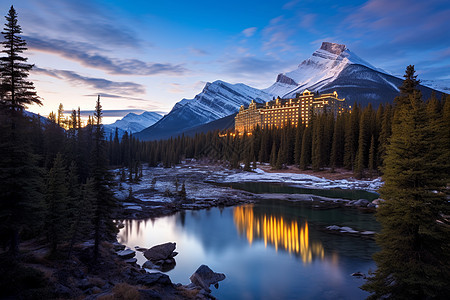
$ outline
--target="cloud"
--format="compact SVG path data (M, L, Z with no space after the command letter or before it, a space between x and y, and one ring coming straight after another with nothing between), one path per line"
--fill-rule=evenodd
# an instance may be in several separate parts
M250 56L237 58L227 62L226 71L232 73L242 75L261 75L265 74L269 75L273 75L277 72L280 72L286 65L286 63L278 60L267 57L265 58L250 57Z
M136 101L140 101L147 102L148 100L141 98L132 97L128 96L124 96L113 94L98 92L100 93L96 93L84 95L86 97L97 97L99 94L102 98L121 99L121 100L123 99Z
M210 54L206 51L198 48L191 48L193 47L189 48L189 50L192 54L200 56L204 56Z
M424 49L438 45L443 46L448 46L448 41L450 38L450 17L450 10L448 6L443 5L443 1L439 0L420 1L400 0L393 1L389 0L369 0L344 19L341 27L356 33L362 37L370 35L375 42L379 39L383 42L389 41L390 45L396 45L404 47L413 45Z
M96 78L83 76L75 72L67 70L44 69L35 67L32 72L36 74L41 74L53 77L58 79L67 81L71 84L76 86L80 85L103 91L127 95L130 94L134 95L139 94L145 94L145 86L131 82L121 82L111 81L106 79L100 78Z
M171 87L167 90L171 93L176 93L180 94L185 92L184 91L181 84L177 83L171 83L170 86Z
M109 8L94 1L82 1L64 0L52 1L30 0L28 1L25 21L27 24L28 32L33 32L53 36L70 36L76 40L93 41L97 44L104 44L132 48L136 48L141 47L142 42L129 24L123 23Z
M282 8L286 10L290 10L294 8L300 1L301 0L293 0L291 1L290 1L284 4Z
M243 35L244 33L244 36L248 37L252 37L256 32L257 31L257 27L249 27L251 28L244 29L242 32Z
M301 27L306 29L313 30L314 30L314 24L317 17L317 15L315 14L302 14L300 24Z
M97 52L101 50L87 43L72 42L61 40L27 36L25 39L27 42L30 50L38 51L60 55L60 56L77 62L84 66L102 70L110 74L119 75L158 75L162 74L167 75L181 75L185 74L187 70L182 65L175 65L168 63L156 63L146 62L136 59L120 59L112 58L96 53L91 53L93 50Z
M270 20L269 24L263 30L263 50L278 49L283 52L288 51L292 51L294 48L291 41L291 36L296 33L289 21L284 19L283 15Z
M102 110L102 117L122 117L128 114L129 113L141 114L146 111L150 110L136 109L122 109L120 110ZM95 111L93 110L81 110L80 113L82 117L86 117L91 116L93 115ZM167 113L167 112L151 110L150 111L155 112L163 115ZM73 111L64 111L64 113L70 113Z

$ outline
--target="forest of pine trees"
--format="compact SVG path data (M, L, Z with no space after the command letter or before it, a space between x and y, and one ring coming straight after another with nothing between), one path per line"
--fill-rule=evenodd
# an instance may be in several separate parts
M282 128L257 128L250 133L245 133L239 136L230 131L225 136L216 131L197 134L193 136L180 136L166 140L141 142L126 133L120 141L117 134L109 140L109 159L111 164L115 166L124 166L134 168L136 164L147 163L151 166L161 164L166 167L175 165L185 158L207 158L213 160L228 161L231 167L237 168L243 165L247 171L257 162L268 163L275 169L280 169L290 165L295 165L304 170L309 169L316 171L327 169L345 168L353 171L358 178L378 176L383 162L383 154L387 145L390 134L393 110L391 104L381 105L375 110L370 106L363 108L355 104L352 110L336 116L332 114L322 114L313 117L308 127L303 125L296 127L288 125Z
M29 118L25 113L28 104L42 104L34 89L33 83L27 80L28 74L33 67L22 54L26 49L26 42L19 36L21 28L17 21L17 14L12 5L6 17L5 29L2 33L5 39L2 43L4 56L0 57L0 213L0 236L1 246L8 251L8 255L15 260L20 260L20 241L31 237L44 238L52 250L52 255L60 254L60 246L64 244L64 251L70 256L72 248L76 242L94 239L95 245L92 259L96 259L99 251L98 246L101 240L114 240L116 233L116 227L112 218L112 213L115 208L115 201L108 187L111 179L108 167L107 146L101 122L101 104L98 98L93 121L83 128L81 124L80 111L73 111L68 122L64 122L61 105L56 117L53 113L48 120L38 117Z

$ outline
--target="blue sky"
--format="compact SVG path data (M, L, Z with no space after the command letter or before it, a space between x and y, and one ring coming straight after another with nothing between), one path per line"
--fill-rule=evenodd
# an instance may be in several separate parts
M4 1L0 2L1 15L6 15L12 3L16 9L29 49L26 54L35 67L31 77L45 105L41 107L32 106L29 110L46 115L63 103L65 109L93 110L97 93L101 94L104 109L110 111L150 110L168 112L175 103L183 98L192 98L201 91L205 83L220 79L232 83L241 82L257 88L266 88L273 83L278 73L290 71L319 48L322 40L345 44L353 52L370 63L395 75L402 75L407 65L414 64L421 79L450 79L450 2L438 0L423 1L393 0L346 1L234 1L173 1L39 0Z

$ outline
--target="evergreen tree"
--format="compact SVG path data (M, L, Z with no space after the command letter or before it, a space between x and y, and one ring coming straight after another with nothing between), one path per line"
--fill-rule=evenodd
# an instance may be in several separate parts
M91 157L91 175L93 182L95 195L94 214L94 261L96 262L98 259L100 240L110 240L114 238L117 230L113 221L112 216L113 211L116 207L115 199L109 187L111 177L107 169L106 148L103 127L101 122L102 118L102 108L100 102L100 96L98 96L94 115L95 123L95 127L93 151Z
M68 254L68 258L70 259L72 252L73 247L77 241L86 241L92 237L93 225L92 221L94 218L94 207L96 194L94 188L94 182L92 178L88 178L85 184L81 185L81 192L78 199L72 198L75 201L71 203L71 205L74 218L72 220L71 226L69 232L70 238L70 242ZM71 178L70 174L68 178ZM69 194L70 197L70 191Z
M378 160L378 165L381 166L384 159L385 153L386 155L386 150L390 136L391 136L392 118L392 106L389 104L387 104L384 110L382 119L380 132L379 137Z
M47 210L45 221L45 225L47 236L51 246L52 252L55 253L57 249L58 244L64 240L67 234L68 226L67 220L68 216L67 212L68 206L68 189L66 181L66 174L65 165L61 153L58 153L54 161L53 167L50 170L47 181L46 188L45 198Z
M2 107L7 110L19 112L23 110L27 105L34 104L42 104L34 89L33 83L27 80L29 72L34 66L26 63L27 59L19 54L27 50L26 43L18 34L22 33L21 27L17 22L17 13L12 5L7 16L4 31L1 32L5 40L1 43L3 47L2 53L7 55L0 58L0 69L2 93Z
M377 219L382 224L382 230L376 239L382 250L374 255L378 269L362 288L374 294L369 298L378 299L382 298L403 299L446 299L450 293L448 282L450 275L450 229L443 215L449 215L449 208L445 193L449 177L444 168L436 168L436 162L439 158L439 154L433 150L442 142L436 139L438 133L430 125L420 91L416 89L417 82L413 66L408 66L401 95L396 98L390 143L387 148L383 178L385 183L380 190L381 197L386 201L378 208Z
M304 170L306 170L311 160L311 152L312 142L311 135L312 137L311 130L311 123L310 126L306 127L302 138L302 145L301 150L300 163L299 167Z
M17 257L19 246L19 239L21 231L31 223L36 229L40 228L41 215L43 206L41 189L43 184L41 178L42 172L37 166L36 156L32 154L31 140L29 131L30 123L27 117L22 113L28 104L42 104L37 96L32 83L27 81L28 73L33 66L26 63L27 59L20 55L26 50L26 42L19 36L21 29L17 22L17 15L12 5L7 16L4 30L2 34L5 40L1 43L3 47L2 52L5 56L0 57L1 96L0 101L0 224L0 230L3 234L8 236L9 250L13 257Z
M373 135L372 134L371 140L369 152L369 156L368 169L369 174L368 174L370 178L373 176L373 171L374 173L376 163L375 152L375 139Z

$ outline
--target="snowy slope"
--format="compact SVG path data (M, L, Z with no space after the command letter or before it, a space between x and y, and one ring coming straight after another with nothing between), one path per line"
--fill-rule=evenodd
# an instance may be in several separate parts
M184 99L175 105L170 113L165 116L159 122L152 126L135 135L137 137L144 140L157 139L173 136L195 126L207 123L227 116L237 112L242 104L246 106L253 100L260 103L272 99L271 95L263 91L248 86L244 84L231 84L219 80L212 83L207 83L202 92L190 100Z
M423 79L422 78L421 83L424 85L436 90L443 92L447 94L450 94L450 79L431 80Z
M373 66L350 51L345 45L327 42L323 42L321 48L315 51L310 58L306 59L299 65L297 69L285 74L279 74L275 83L264 91L274 96L289 97L296 92L308 89L315 91L326 85L336 79L343 70L349 65L356 64L364 66L379 72L387 73Z
M119 138L127 131L129 133L135 133L141 131L146 128L154 124L162 118L162 115L155 112L151 112L147 111L139 115L134 113L130 113L121 119L116 121L112 124L104 125L105 135L108 139L111 133L114 137L116 127L118 128Z

